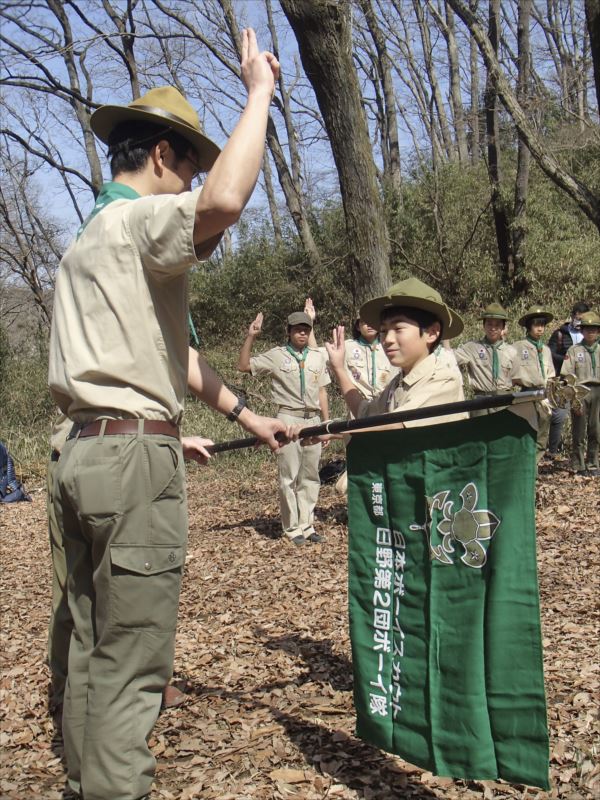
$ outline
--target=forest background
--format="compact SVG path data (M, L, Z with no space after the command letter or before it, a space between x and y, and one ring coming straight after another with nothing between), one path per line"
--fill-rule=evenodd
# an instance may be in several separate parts
M334 322L351 322L361 302L411 274L431 284L468 320L464 339L477 334L477 311L495 299L508 306L513 320L532 302L545 304L562 322L577 299L599 308L600 242L600 4L595 0L269 0L127 0L48 0L36 2L0 2L1 81L0 310L0 433L25 475L43 473L54 409L45 384L54 281L60 257L108 174L105 155L88 126L91 113L102 103L126 103L156 85L176 85L198 110L206 133L222 145L243 106L245 94L240 81L240 30L250 24L257 30L259 45L278 54L283 70L272 105L260 184L240 223L226 235L212 259L192 270L191 313L201 348L233 388L246 391L254 409L268 410L266 387L233 371L245 329L259 309L265 313L264 347L282 338L286 316L312 296L318 311L317 338L324 339ZM217 439L232 438L231 425L190 401L184 428ZM251 470L261 454L238 456L233 463ZM511 338L521 336L513 321Z

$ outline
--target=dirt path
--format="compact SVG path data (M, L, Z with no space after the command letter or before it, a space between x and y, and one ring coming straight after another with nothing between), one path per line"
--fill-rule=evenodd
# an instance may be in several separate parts
M235 475L218 481L215 467L190 477L190 541L177 640L175 680L186 680L187 705L161 714L151 742L159 763L153 799L272 800L276 798L356 798L384 800L395 798L563 798L570 800L597 797L600 789L597 759L597 599L599 595L598 483L555 471L545 475L539 492L538 535L546 677L551 737L553 791L548 794L500 783L466 783L436 778L354 738L350 652L346 612L346 530L343 511L329 487L322 493L319 530L326 534L328 543L297 549L278 539L273 465L268 464L254 482L241 489ZM61 744L46 713L48 674L44 663L50 574L43 490L38 490L32 503L0 508L2 575L0 606L2 632L0 797L12 800L59 800L64 782Z

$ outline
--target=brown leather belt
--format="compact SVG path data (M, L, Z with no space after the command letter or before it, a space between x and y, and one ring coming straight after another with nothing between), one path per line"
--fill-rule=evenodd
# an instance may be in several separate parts
M101 432L101 427L103 422L107 422L104 429L104 435L138 435L138 419L125 419L123 420L98 420L83 427L74 435L80 438L98 436ZM179 439L179 428L171 423L166 421L145 419L143 422L143 434L158 434L165 435Z
M290 409L279 406L278 409L278 413L282 413L290 416L299 418L304 419L310 419L320 414L319 410L303 409L305 410L295 409Z

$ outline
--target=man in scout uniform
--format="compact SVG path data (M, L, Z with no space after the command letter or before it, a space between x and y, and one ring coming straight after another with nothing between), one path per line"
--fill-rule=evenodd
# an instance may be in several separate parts
M387 294L365 303L360 310L360 317L372 326L379 328L381 342L390 363L400 371L372 401L365 399L350 380L345 369L344 329L342 325L333 331L333 344L327 343L330 362L349 410L357 418L372 416L401 409L412 409L438 404L464 400L462 381L458 372L437 359L434 352L441 339L452 339L459 335L464 327L461 318L445 304L437 291L413 277L391 286ZM461 413L445 417L401 423L399 427L413 427L465 419L468 414Z
M573 441L572 466L576 473L600 476L599 451L600 429L600 348L598 342L600 331L600 318L596 313L588 312L582 315L580 324L583 335L583 341L569 348L562 364L561 374L576 376L577 382L586 386L590 391L582 401L580 410L572 410L572 437ZM587 433L587 456L585 450L586 431Z
M508 314L499 303L492 303L486 307L479 318L483 323L484 337L477 341L471 341L459 346L454 351L458 365L464 368L475 396L512 392L511 373L516 352L514 347L504 341L507 328ZM499 409L472 411L471 416L485 415Z
M251 356L253 346L262 329L263 314L259 313L250 326L239 356L238 369L257 377L266 376L271 378L271 398L278 408L276 417L287 425L310 426L328 418L328 401L326 387L330 382L324 357L318 349L309 346L309 337L312 330L312 319L305 312L294 312L287 319L288 340L285 345L273 348L261 355ZM322 445L302 447L298 441L285 446L278 454L279 486L279 500L283 532L286 538L295 545L323 542L323 537L314 529L314 511L318 498L320 486L318 468Z
M526 338L512 344L516 351L511 378L513 384L529 390L536 389L545 389L548 379L555 376L555 372L551 352L547 346L543 344L543 337L546 326L553 318L553 314L547 311L540 306L534 306L525 313L519 320L519 324L526 329ZM537 423L537 461L540 461L544 453L548 439L551 415L551 410L548 402L544 400L535 404Z
M155 88L127 106L102 106L91 117L92 130L108 145L113 180L102 188L93 211L62 258L56 284L49 359L49 386L55 402L75 424L59 458L52 499L65 547L68 569L68 599L74 622L63 714L63 733L69 785L86 800L138 800L149 795L156 763L147 743L161 704L161 692L171 678L179 593L187 539L184 455L205 457L202 448L179 439L186 384L196 379L203 400L277 449L276 433L286 431L283 423L257 416L244 407L200 357L192 358L188 346L187 272L197 261L210 255L225 229L238 219L254 188L261 167L268 112L280 65L271 53L259 52L253 30L243 33L241 72L248 94L245 108L223 152L202 133L196 111L175 88ZM203 186L190 190L198 171L209 171Z

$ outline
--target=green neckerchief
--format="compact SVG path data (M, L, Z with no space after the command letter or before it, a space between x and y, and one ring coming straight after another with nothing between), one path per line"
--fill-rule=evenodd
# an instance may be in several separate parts
M544 345L542 341L534 339L527 333L526 340L536 347L537 351L538 359L541 371L542 378L546 378L545 367L543 357L543 349Z
M79 238L91 220L108 205L115 200L124 199L134 200L142 196L130 187L117 182L112 181L104 184L99 193L92 211L79 228L77 234L77 238Z
M376 366L376 350L379 343L379 337L376 337L373 342L369 342L360 335L357 342L370 349L371 353L371 377L370 384L372 388L376 388L377 381Z
M596 352L598 349L598 342L596 342L590 346L586 344L586 343L582 341L583 346L589 354L591 359L592 369L592 375L595 376L596 366Z
M503 342L491 343L485 336L483 342L487 348L488 347L492 349L492 376L494 381L497 381L500 376L500 365L498 349L502 346Z
M309 350L306 346L301 354L288 343L286 345L286 349L297 361L299 365L301 398L304 403L305 396L305 363Z

